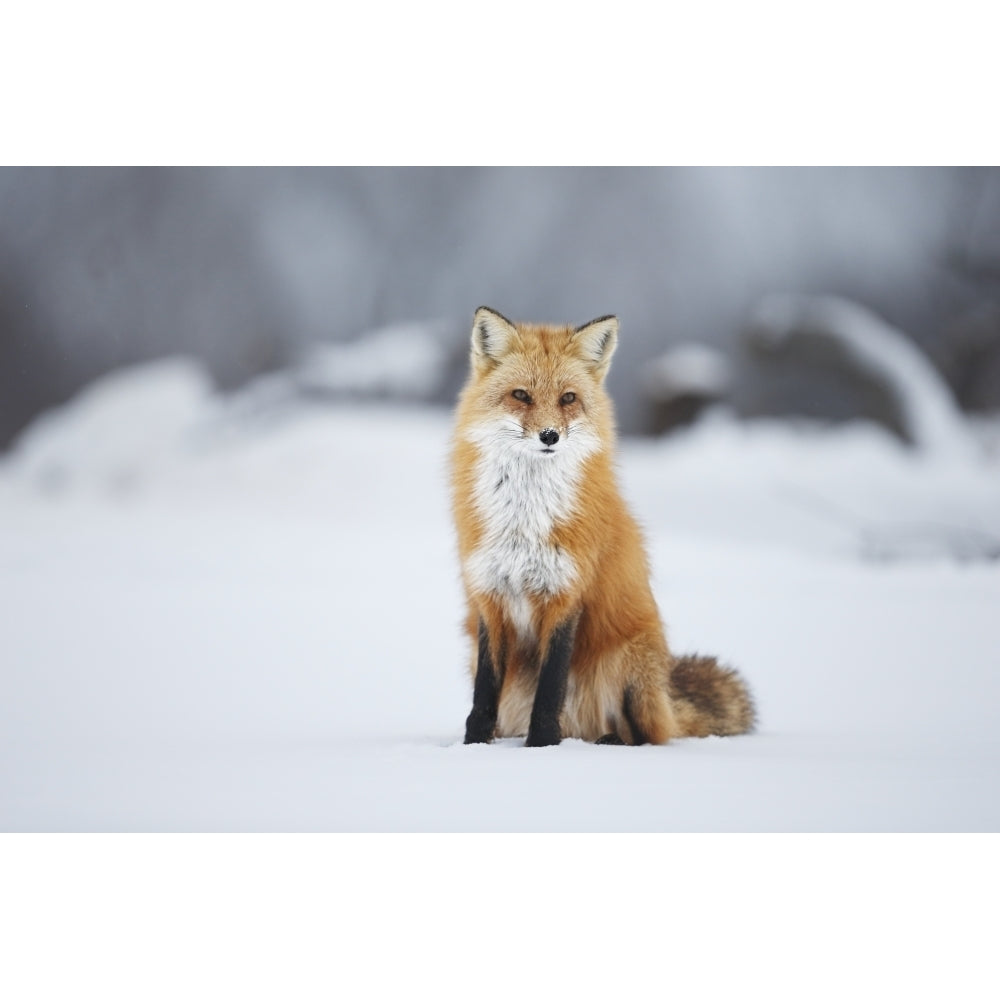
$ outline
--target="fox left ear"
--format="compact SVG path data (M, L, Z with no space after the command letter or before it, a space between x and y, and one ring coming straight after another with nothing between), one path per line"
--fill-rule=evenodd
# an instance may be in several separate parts
M574 332L574 342L585 359L593 365L594 371L599 381L603 381L609 369L612 356L617 346L619 324L616 316L604 316L577 328Z
M471 358L474 368L481 373L488 371L499 362L504 355L510 350L517 338L517 332L514 324L501 314L487 307L481 307L475 312L471 341Z

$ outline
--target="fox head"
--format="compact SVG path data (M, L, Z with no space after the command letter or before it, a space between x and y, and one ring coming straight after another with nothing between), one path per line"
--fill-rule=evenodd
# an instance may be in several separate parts
M617 317L605 316L579 327L515 324L493 310L482 306L475 314L471 339L471 376L463 397L461 415L472 438L549 460L561 454L579 457L609 445L613 432L612 405L603 385L619 338Z

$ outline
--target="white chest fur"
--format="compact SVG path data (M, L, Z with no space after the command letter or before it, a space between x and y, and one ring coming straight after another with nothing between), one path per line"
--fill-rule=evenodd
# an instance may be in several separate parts
M570 447L551 455L540 453L537 442L512 441L510 432L502 426L489 433L483 428L475 441L480 447L473 501L486 530L479 546L467 559L464 566L467 581L473 590L500 597L517 629L524 634L532 631L532 598L558 594L572 584L577 572L571 555L552 541L553 527L570 519L576 506L583 458L591 450L582 439L575 450Z

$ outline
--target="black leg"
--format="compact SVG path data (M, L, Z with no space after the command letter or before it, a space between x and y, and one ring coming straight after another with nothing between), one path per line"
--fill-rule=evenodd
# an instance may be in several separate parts
M480 619L478 641L478 658L473 697L473 706L466 722L465 744L488 743L493 739L497 718L500 688L502 681L502 664L495 664L491 652L488 633L484 622Z
M565 698L570 664L576 629L576 621L572 620L558 627L552 634L545 659L541 666L531 717L526 745L532 747L555 745L561 741L559 721Z

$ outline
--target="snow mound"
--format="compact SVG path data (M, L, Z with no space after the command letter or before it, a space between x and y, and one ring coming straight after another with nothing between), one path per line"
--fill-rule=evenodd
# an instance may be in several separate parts
M406 400L424 400L433 398L441 389L448 366L450 352L441 325L406 323L393 325L370 333L355 342L328 344L312 348L306 353L296 373L297 384L306 391L319 394L388 397Z
M192 435L215 412L217 405L212 379L200 362L186 356L161 360L113 372L93 382L64 405L39 416L19 437L8 460L11 470L44 490L55 491L82 486L127 490L137 484L150 466L179 458Z
M691 428L658 442L628 441L624 449L640 519L689 536L877 561L941 559L994 560L1000 557L1000 478L997 463L983 457L961 462L951 451L945 455L910 450L881 425L861 421L832 426L816 422L780 420L740 421L717 409Z

